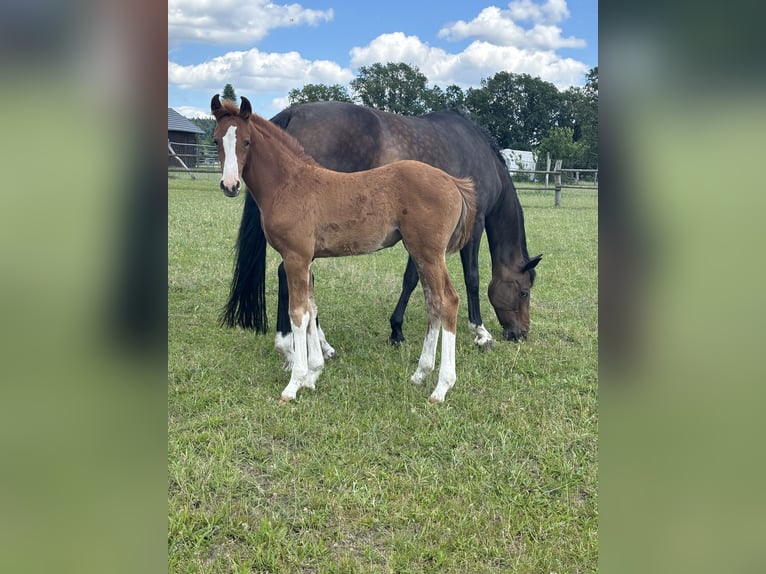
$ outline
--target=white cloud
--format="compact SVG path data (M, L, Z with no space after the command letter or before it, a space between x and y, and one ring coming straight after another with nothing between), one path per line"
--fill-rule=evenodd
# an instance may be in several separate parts
M537 4L530 0L516 0L509 3L508 15L514 20L531 21L538 23L557 23L569 17L570 13L568 9L566 0L548 0L542 4Z
M197 107L191 106L180 106L172 108L184 117L189 118L197 118L212 119L213 117L210 111L203 110Z
M502 10L494 6L483 9L478 16L469 22L461 20L443 27L438 33L439 37L454 41L472 38L501 46L514 46L521 49L534 50L555 50L561 48L576 48L585 47L585 41L574 37L562 38L562 29L555 24L568 17L569 13L565 0L550 0L544 4L536 4L529 0L520 0L509 4L509 10ZM526 28L516 23L530 21L534 24L531 28Z
M443 87L453 83L465 88L479 86L482 78L490 77L500 71L529 74L534 77L538 76L562 89L575 85L580 85L588 66L571 58L562 58L550 50L533 51L512 46L497 45L486 41L474 41L461 53L451 54L439 48L430 47L415 36L406 36L401 32L379 36L366 46L353 48L351 52L351 65L355 67L367 66L377 62L403 62L417 66L430 82Z
M170 45L185 41L194 41L212 44L245 45L256 42L264 38L271 29L305 25L317 25L324 21L331 21L334 16L333 10L314 10L304 8L298 4L283 5L275 4L267 0L248 0L244 2L240 0L168 0L168 37Z
M170 84L186 90L210 90L211 94L219 92L226 83L232 83L237 93L271 92L275 91L286 92L294 88L299 88L308 83L337 84L347 84L353 77L353 73L334 62L323 60L310 61L303 58L298 52L274 53L264 53L255 48L247 51L234 51L199 64L186 66L168 61L168 80Z

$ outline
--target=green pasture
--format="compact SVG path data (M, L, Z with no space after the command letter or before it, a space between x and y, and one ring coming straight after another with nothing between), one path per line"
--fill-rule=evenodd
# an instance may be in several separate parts
M270 333L266 336L219 326L217 317L227 295L243 198L229 199L217 190L218 176L173 175L168 177L168 571L176 573L365 573L369 572L566 573L597 571L597 359L598 341L597 194L591 190L564 190L561 207L553 207L553 191L519 191L524 208L530 254L544 253L533 292L531 338L522 343L498 340L489 352L474 347L469 330L459 255L449 256L450 271L461 298L456 348L457 382L442 405L427 402L437 379L436 370L421 387L410 384L425 334L425 313L421 288L415 290L403 325L407 343L395 349L387 345L388 320L398 297L407 254L401 246L367 256L315 261L317 303L322 326L339 357L327 363L314 391L302 390L292 404L277 404L289 377L273 347L279 255L270 249L267 274ZM497 339L501 331L485 293L491 270L486 244L482 247L481 286L484 323Z

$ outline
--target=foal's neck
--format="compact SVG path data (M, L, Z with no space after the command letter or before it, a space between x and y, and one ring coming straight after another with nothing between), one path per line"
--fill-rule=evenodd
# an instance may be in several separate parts
M296 142L292 142L287 133L280 133L280 128L259 117L253 117L250 124L251 134L251 145L253 149L245 178L248 186L252 191L259 204L278 193L296 174L317 165L312 159L304 154L301 146Z

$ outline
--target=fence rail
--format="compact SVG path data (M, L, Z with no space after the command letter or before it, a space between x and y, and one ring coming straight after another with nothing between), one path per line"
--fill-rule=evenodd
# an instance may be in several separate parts
M220 164L217 152L216 147L208 144L198 144L183 142L173 142L168 139L168 172L185 172L194 180L194 173L216 173L220 172Z
M533 187L515 186L517 190L549 190L549 178L553 175L554 183L554 205L559 206L561 202L561 197L562 189L598 189L598 169L561 168L561 160L556 160L553 170L531 170L509 169L509 172L513 175L519 174L534 175L545 175L545 181L544 187L537 186ZM590 185L580 185L580 174L593 174L593 183ZM562 180L562 174L573 174L574 184Z
M197 173L220 173L220 163L217 152L216 147L208 144L196 144L181 142L172 142L168 140L168 172L185 172L194 180ZM543 187L537 186L533 187L516 185L516 190L549 190L549 178L553 176L554 205L560 205L562 189L598 189L598 169L561 168L562 160L556 160L553 169L545 170L534 170L508 169L512 175L545 175L545 183ZM585 176L592 174L592 185L582 185L581 174ZM569 175L568 179L561 179L565 175Z

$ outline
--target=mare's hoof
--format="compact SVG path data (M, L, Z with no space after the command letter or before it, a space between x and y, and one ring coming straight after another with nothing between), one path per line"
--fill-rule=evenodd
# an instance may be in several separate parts
M476 345L483 350L490 350L494 348L494 339L486 339L478 340L478 337L475 341Z

